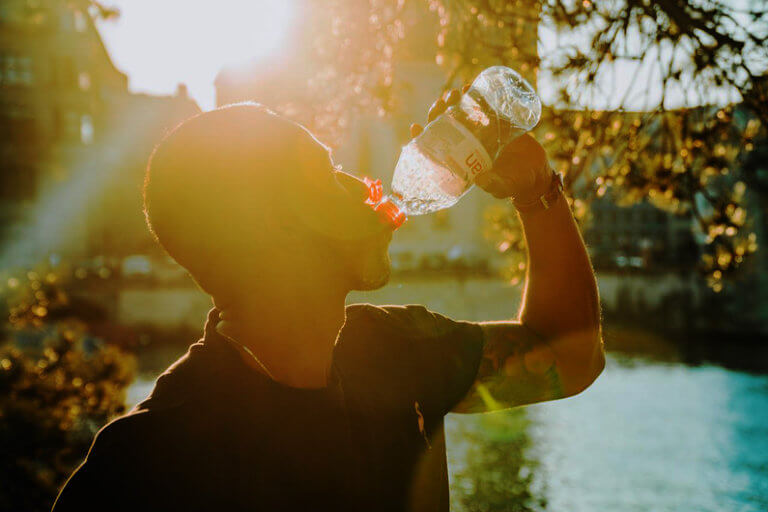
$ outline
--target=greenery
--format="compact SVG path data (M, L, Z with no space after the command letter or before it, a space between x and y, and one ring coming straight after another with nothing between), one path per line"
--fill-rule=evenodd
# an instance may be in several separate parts
M1 288L6 318L0 352L0 481L14 483L0 487L0 510L49 511L62 484L84 457L97 430L112 418L124 411L125 389L133 379L135 367L134 358L90 335L87 320L70 294L70 282L65 273L48 267L7 277Z

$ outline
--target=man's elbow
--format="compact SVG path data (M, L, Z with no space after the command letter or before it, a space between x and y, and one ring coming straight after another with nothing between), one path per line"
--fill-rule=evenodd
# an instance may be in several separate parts
M566 351L569 362L563 370L567 377L564 391L566 396L571 396L581 393L594 383L605 367L605 355L602 337L599 327L582 333L578 337L578 342L570 351Z
M605 354L602 341L602 337L598 335L594 348L594 354L587 366L582 373L582 378L577 384L574 395L580 393L592 385L605 368Z

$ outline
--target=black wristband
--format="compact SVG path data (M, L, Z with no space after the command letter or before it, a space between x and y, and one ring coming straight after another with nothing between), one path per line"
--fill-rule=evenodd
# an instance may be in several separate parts
M535 201L527 203L520 203L512 199L512 203L519 212L524 213L528 213L539 210L547 210L556 202L560 195L560 193L564 188L562 175L552 170L552 177L549 189Z

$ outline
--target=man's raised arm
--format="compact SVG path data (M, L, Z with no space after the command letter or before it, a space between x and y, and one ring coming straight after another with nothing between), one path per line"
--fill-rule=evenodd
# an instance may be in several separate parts
M482 322L484 341L483 356L475 383L466 398L454 408L454 412L480 412L572 396L587 388L604 368L604 356L601 336L599 301L595 277L582 239L565 198L562 194L549 209L520 214L528 249L528 270L521 309L517 321Z
M605 362L601 333L600 305L595 277L585 246L565 197L555 184L545 151L535 139L526 134L517 138L503 150L491 171L476 177L476 184L500 200L513 198L518 210L527 244L528 262L522 305L516 320L481 322L484 338L483 353L476 379L468 394L452 411L457 412L482 412L571 396L580 392L590 385L602 371ZM453 89L445 99L437 99L428 112L428 123L461 99L461 92ZM414 123L411 127L411 136L416 137L424 128Z
M605 366L601 333L599 299L594 273L583 241L566 200L554 182L543 148L530 136L523 136L512 143L499 158L494 169L494 175L479 181L479 185L498 198L516 197L516 204L533 205L519 212L528 249L528 265L522 305L516 321L481 322L484 334L483 356L475 383L465 399L454 408L454 412L480 412L566 397L579 393L592 383ZM537 200L543 196L549 200Z

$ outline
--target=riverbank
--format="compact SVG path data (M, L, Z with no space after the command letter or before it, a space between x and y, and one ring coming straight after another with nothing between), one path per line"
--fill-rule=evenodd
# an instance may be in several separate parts
M604 338L606 349L612 353L664 362L679 362L691 365L713 364L734 370L763 374L768 373L768 337L758 333L709 330L672 330L637 324L610 324L604 325Z

